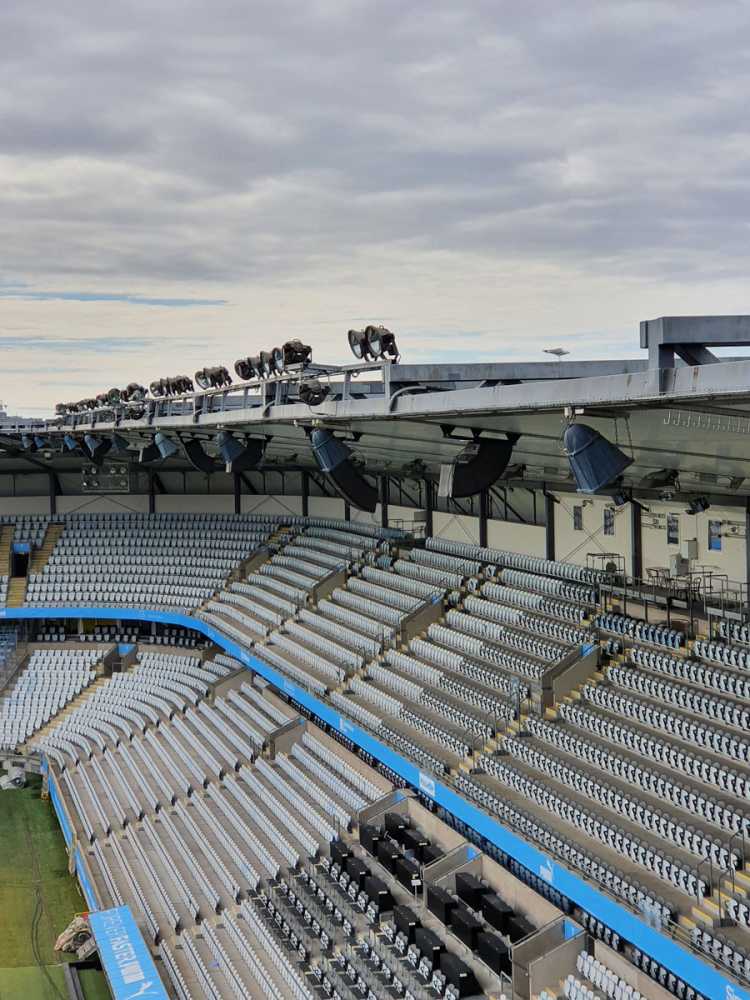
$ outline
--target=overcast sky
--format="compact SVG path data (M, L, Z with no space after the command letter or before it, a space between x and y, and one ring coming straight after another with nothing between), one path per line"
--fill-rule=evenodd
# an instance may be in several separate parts
M285 0L223 2L6 0L0 7L0 392L12 412L33 412L117 385L226 362L297 335L313 345L317 360L349 360L345 334L349 326L379 320L395 331L405 360L543 359L542 348L564 346L576 358L638 354L637 321L672 313L749 312L750 13L746 2L513 2Z

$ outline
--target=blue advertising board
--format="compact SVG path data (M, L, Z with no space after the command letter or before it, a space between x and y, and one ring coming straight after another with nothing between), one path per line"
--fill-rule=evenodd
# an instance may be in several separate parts
M128 906L120 906L111 909L90 913L89 922L96 942L100 960L114 1000L169 1000L166 990L157 972L151 955Z
M152 610L96 607L46 608L0 608L0 618L76 618L144 620L182 626L201 632L235 658L343 735L499 848L646 954L651 956L710 1000L750 1000L750 992L739 987L712 965L681 946L669 936L652 927L644 920L587 883L553 858L545 854L429 774L423 771L344 716L277 671L208 623L187 614Z

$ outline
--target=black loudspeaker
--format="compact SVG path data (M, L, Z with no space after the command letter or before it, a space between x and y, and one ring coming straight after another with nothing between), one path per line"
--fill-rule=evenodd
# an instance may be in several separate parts
M452 912L457 904L454 898L444 889L440 887L432 885L427 885L427 907L443 924L448 925L451 923L451 918Z
M378 860L390 873L394 873L396 861L401 857L400 851L389 841L384 840L378 842L377 849L377 856Z
M508 935L513 943L515 943L535 931L537 929L527 919L520 915L514 914L508 921Z
M451 927L454 933L472 951L476 950L477 937L482 929L482 922L475 918L469 910L458 904L453 910L452 914Z
M343 866L347 859L351 857L351 852L347 845L341 840L333 840L330 845L330 853L333 862Z
M482 915L489 925L504 934L507 934L508 928L508 922L514 911L511 907L496 895L492 894L485 894L482 899L481 907Z
M419 863L405 857L401 857L397 859L395 866L395 873L396 877L401 884L411 892L414 885L414 880L420 880L421 873ZM416 886L419 892L421 892L421 886Z
M417 859L421 860L424 848L430 843L423 834L416 830L408 829L403 832L401 842L405 851L412 851Z
M445 951L440 957L440 971L445 975L448 982L458 990L459 998L468 997L481 992L473 971L458 956Z
M365 850L372 856L377 856L377 846L380 841L381 837L380 831L377 827L368 825L360 826L359 835L360 843Z
M186 439L181 442L186 456L193 467L198 471L209 474L225 469L223 463L219 463L211 456L205 452L199 439Z
M426 866L443 857L444 853L438 845L431 844L423 848L422 855L422 861Z
M438 494L442 497L457 498L474 496L489 488L502 474L509 464L518 435L511 435L506 440L496 439L481 439L468 445L452 462L441 466Z
M230 474L243 472L256 468L263 458L267 442L265 438L250 438L246 439L244 446L227 432L223 432L223 438L220 443L220 453L225 462L225 471Z
M387 833L397 841L401 842L405 830L408 829L408 818L399 813L393 812L387 812L385 815L385 828Z
M364 477L352 462L350 449L341 441L335 437L331 431L323 429L314 429L310 435L311 447L318 466L331 480L338 494L347 502L358 509L374 513L379 498L378 492Z
M479 957L497 974L505 973L510 975L512 971L512 962L508 947L498 935L490 933L482 932L477 935L477 946Z
M370 873L366 865L360 860L354 857L349 857L345 864L346 870L352 880L355 881L360 889L364 888L365 880Z
M388 911L393 908L393 899L385 883L380 879L369 874L365 879L364 889L368 898L378 907L380 913Z
M462 900L474 911L478 911L481 906L482 895L486 890L480 881L472 874L463 872L458 872L455 877L456 894Z
M433 970L439 967L441 953L444 949L444 944L440 938L432 931L423 927L418 927L415 932L415 943L423 958L427 958L431 964L431 969Z
M140 449L139 456L139 464L148 463L161 460L161 455L157 446L153 443L152 443Z
M394 907L394 920L397 930L404 933L407 937L410 944L414 942L416 929L421 926L420 918L407 906L401 905Z

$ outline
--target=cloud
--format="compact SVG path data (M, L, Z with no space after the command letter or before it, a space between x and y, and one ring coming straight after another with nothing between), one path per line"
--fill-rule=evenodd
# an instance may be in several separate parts
M518 4L341 0L226 0L212 7L194 0L125 0L114 7L87 0L71 5L40 2L0 5L0 219L3 235L0 334L29 339L13 347L15 363L32 369L39 342L89 340L90 372L69 373L83 395L122 376L145 378L178 367L225 361L293 335L315 343L316 355L341 360L347 323L389 317L406 360L447 360L457 337L479 358L539 357L542 347L567 342L577 357L638 353L637 321L669 312L747 312L750 70L745 46L750 10L733 0L617 0ZM0 388L0 395L30 404L29 384ZM101 355L116 352L127 370L102 373ZM41 387L34 402L55 400ZM95 347L95 337L123 347Z
M30 301L58 301L97 302L119 302L131 305L159 306L169 308L183 308L201 306L218 306L226 304L226 299L176 298L158 298L125 293L69 291L39 291L27 289L14 290L0 286L0 298L12 298Z

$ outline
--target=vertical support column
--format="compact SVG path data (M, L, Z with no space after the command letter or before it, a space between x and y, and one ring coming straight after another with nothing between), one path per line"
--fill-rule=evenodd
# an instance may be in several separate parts
M423 485L425 496L425 511L426 515L425 528L425 533L428 537L433 535L433 485L430 479L424 479Z
M148 481L149 491L148 496L149 500L148 505L148 512L151 514L155 513L155 479L153 470L149 469L148 472Z
M347 521L351 521L351 507L349 503L345 501L344 506L344 519Z
M479 500L479 543L480 547L487 547L488 541L488 523L490 503L490 498L489 491L487 489L480 491Z
M555 550L555 502L553 496L545 491L544 493L545 505L546 545L545 547L546 559L552 560L556 559Z
M302 506L302 516L307 517L309 516L309 473L304 469L301 474Z
M746 498L745 517L745 547L746 551L745 568L745 584L750 589L750 497Z
M55 515L57 512L57 505L56 501L57 497L57 485L55 473L51 469L48 473L49 497L49 511L51 515Z
M389 478L387 474L380 477L380 492L381 514L381 527L388 528L388 515L389 497L390 493L389 488Z
M239 473L233 473L234 512L236 514L241 514L241 477Z
M631 568L632 576L637 579L642 579L643 575L642 525L642 509L639 503L630 502L631 518Z

